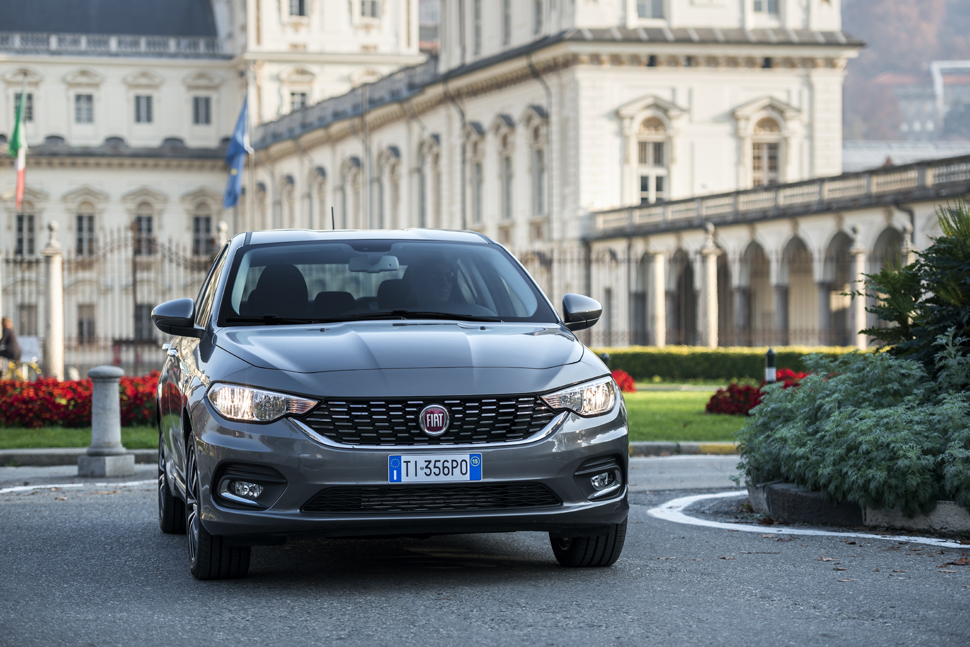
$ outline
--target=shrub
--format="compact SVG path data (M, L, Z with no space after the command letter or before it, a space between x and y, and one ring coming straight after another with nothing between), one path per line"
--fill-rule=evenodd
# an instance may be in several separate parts
M0 425L37 428L47 426L59 426L71 428L85 427L91 425L91 401L92 383L90 379L75 381L61 381L51 378L42 378L35 382L0 381L0 399L4 404L0 412ZM154 372L148 375L139 377L121 377L119 387L122 426L147 425L153 423L155 410L155 390L158 380L159 372Z
M741 463L739 467L750 482L758 483L783 479L817 491L836 502L846 500L870 507L898 508L907 514L931 510L939 498L951 498L965 506L970 505L970 399L963 393L944 393L929 378L921 363L881 353L869 355L851 354L835 360L817 356L805 360L813 374L803 378L798 388L784 388L783 383L766 387L761 405L754 409L752 420L738 435ZM943 368L943 373L953 373L953 368Z
M719 389L711 398L706 406L706 412L710 414L747 415L751 410L760 404L762 393L759 387L732 383L725 389Z
M706 412L713 414L746 415L761 402L762 390L766 384L763 380L760 387L749 386L732 383L725 389L719 389L711 398L706 406ZM785 368L779 368L776 373L776 377L785 389L797 386L803 378L807 377L808 373L804 372L798 372Z
M866 309L894 325L867 329L863 332L890 347L892 354L921 362L931 378L937 375L936 357L938 340L949 333L963 340L959 345L959 356L970 356L970 346L965 339L970 336L970 203L962 200L955 205L938 210L938 221L943 234L926 249L917 253L917 261L904 267L899 262L867 277L864 293L854 293L855 297L865 296L876 304Z
M636 387L634 379L626 372L622 370L613 370L612 375L614 380L617 384L622 392L636 392Z
M766 348L709 348L689 346L645 347L633 347L597 349L597 353L607 351L610 355L611 368L624 370L636 380L649 380L655 376L667 380L704 379L723 383L745 379L760 381L764 376ZM794 371L806 371L804 358L811 353L820 353L833 358L856 350L844 347L782 347L775 349L777 365L789 367Z

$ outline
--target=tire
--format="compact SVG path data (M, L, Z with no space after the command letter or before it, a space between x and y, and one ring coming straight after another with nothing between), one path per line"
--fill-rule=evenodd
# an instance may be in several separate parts
M164 447L164 441L160 432L159 439L158 486L158 516L159 526L162 532L168 534L184 534L186 517L184 502L172 493L165 468Z
M212 535L205 530L199 517L199 505L201 486L197 463L195 434L191 433L188 438L186 450L187 462L186 476L187 480L185 510L185 522L190 562L190 571L195 578L201 580L228 579L242 578L248 573L251 556L251 546L229 546L223 536Z
M613 525L606 535L598 536L563 538L550 537L554 554L560 565L568 567L607 567L613 565L620 556L624 545L627 526L627 521Z

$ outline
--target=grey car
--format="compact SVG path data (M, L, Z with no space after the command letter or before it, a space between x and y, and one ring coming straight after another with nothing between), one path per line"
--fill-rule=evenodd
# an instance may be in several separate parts
M627 521L628 428L624 402L607 368L572 332L594 325L602 310L596 301L573 293L564 297L561 318L522 266L501 246L476 232L412 231L266 231L236 235L218 254L196 300L180 299L157 306L151 316L159 330L174 335L157 389L159 441L158 490L159 525L164 533L187 533L191 573L198 579L243 577L248 571L252 547L304 537L423 536L458 533L548 531L555 557L565 566L610 566L622 553Z

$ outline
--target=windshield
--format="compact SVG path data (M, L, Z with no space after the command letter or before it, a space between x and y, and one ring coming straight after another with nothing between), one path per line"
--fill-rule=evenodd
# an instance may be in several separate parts
M221 326L264 324L270 325L387 318L428 318L482 321L542 322L555 323L558 319L531 280L503 249L489 245L446 242L378 241L353 241L298 243L252 246L237 251L227 281L219 317Z

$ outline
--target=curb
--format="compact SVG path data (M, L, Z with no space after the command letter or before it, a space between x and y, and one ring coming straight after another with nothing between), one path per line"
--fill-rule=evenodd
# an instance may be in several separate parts
M0 467L15 466L27 466L38 467L72 465L77 465L80 456L86 456L87 447L77 448L25 449L8 449L0 450ZM154 449L134 449L127 452L134 455L136 463L155 463L158 459L158 452Z
M929 514L919 513L910 518L894 508L890 510L870 508L846 501L836 504L825 499L820 493L810 491L794 484L777 482L758 485L748 485L749 501L754 511L784 523L802 523L817 525L858 527L862 526L914 531L928 531L944 533L970 533L970 512L951 501L939 501L936 508Z
M707 454L736 455L737 451L735 443L731 442L655 441L636 441L630 443L630 455L635 457L650 456L695 455Z

